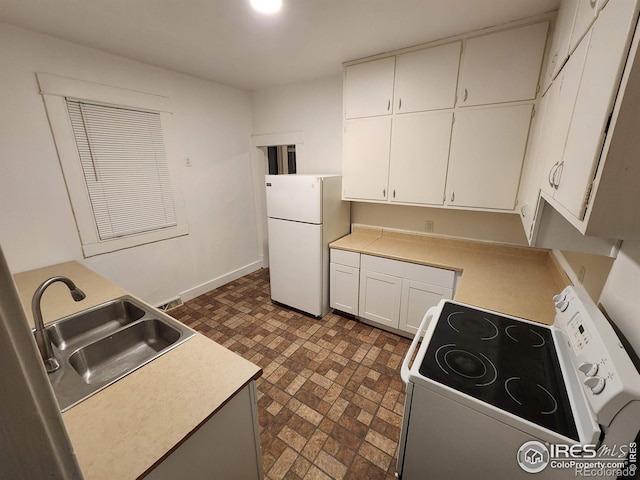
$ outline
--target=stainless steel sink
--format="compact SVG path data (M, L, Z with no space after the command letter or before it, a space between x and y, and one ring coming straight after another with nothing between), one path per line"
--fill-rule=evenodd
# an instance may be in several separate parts
M142 303L130 296L125 296L48 324L46 328L52 341L54 353L61 366L59 370L48 374L62 412L66 410L165 353L195 335L194 331L167 315Z

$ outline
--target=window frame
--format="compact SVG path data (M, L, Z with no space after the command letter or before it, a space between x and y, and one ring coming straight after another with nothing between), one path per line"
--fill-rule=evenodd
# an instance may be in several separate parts
M167 128L171 115L168 97L146 93L38 72L36 75L45 106L77 227L84 258L186 235L189 233L182 196L176 194L176 185L173 179L169 150L166 143ZM165 150L167 154L167 164L177 222L176 226L104 240L100 239L77 147L73 130L66 103L67 98L115 107L123 107L159 113L162 129L165 136Z

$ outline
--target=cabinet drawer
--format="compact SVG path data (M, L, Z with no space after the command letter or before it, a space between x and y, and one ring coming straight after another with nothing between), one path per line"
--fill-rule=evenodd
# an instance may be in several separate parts
M395 276L410 280L417 281L449 288L453 288L455 273L454 271L433 267L378 257L363 254L361 257L361 269Z
M360 253L354 252L335 249L330 249L330 261L337 264L360 268Z

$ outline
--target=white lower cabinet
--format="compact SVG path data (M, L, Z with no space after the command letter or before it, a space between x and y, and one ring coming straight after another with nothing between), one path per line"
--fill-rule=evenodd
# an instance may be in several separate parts
M383 325L397 329L399 325L399 316L401 300L402 278L372 271L361 269L360 277L359 316Z
M374 323L383 328L415 334L428 308L437 304L442 298L451 299L454 292L455 272L443 269L352 252L331 249L330 302L332 308L355 315Z
M334 249L330 249L330 271L329 284L330 307L354 315L358 315L359 301L360 263L360 253Z
M358 315L358 303L360 274L360 270L356 267L338 264L332 262L330 265L330 306L341 311L355 315Z
M399 329L408 332L415 334L426 312L430 307L435 305L442 299L451 299L453 295L453 285L450 287L442 287L413 280L403 279L402 285L401 302L401 306L399 320Z
M157 480L172 480L178 478L187 478L195 480L226 479L258 480L263 478L262 457L260 445L257 406L257 397L255 381L251 382L237 393L218 411L195 431L181 444L149 473L145 478Z

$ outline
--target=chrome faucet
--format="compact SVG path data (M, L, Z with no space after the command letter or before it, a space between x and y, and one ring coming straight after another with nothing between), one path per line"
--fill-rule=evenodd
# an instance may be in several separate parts
M48 279L41 284L36 290L32 299L32 309L35 326L35 330L34 334L38 348L44 363L47 373L53 373L61 367L54 355L48 331L45 329L40 305L42 296L47 288L54 283L61 282L65 284L69 289L73 300L77 302L83 300L86 296L69 278L62 276L56 276Z

